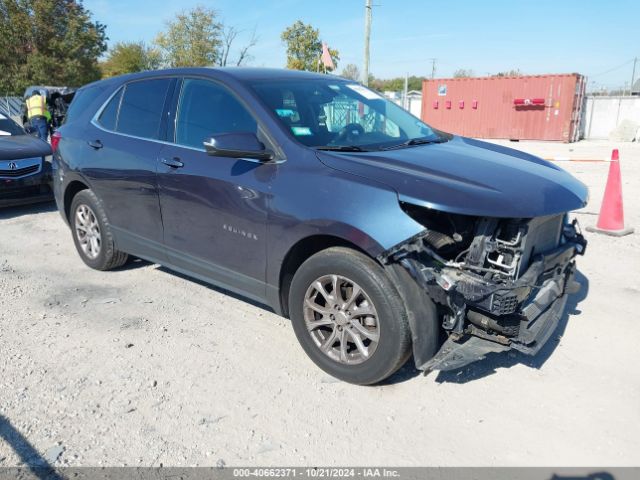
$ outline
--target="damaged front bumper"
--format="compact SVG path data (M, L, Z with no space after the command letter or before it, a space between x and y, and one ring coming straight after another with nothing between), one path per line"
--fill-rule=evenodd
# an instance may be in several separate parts
M482 359L489 353L513 349L529 355L535 355L548 340L556 328L563 314L569 294L576 293L581 287L575 280L575 257L584 253L587 244L575 223L565 225L562 239L557 247L543 253L532 255L527 269L516 278L505 281L495 281L495 276L485 272L486 268L470 270L462 263L446 260L433 251L425 240L426 231L404 243L385 252L379 259L384 264L399 264L408 272L427 295L437 306L443 327L449 336L434 357L428 358L420 354L421 345L419 341L413 344L416 367L427 373L433 370L453 370Z

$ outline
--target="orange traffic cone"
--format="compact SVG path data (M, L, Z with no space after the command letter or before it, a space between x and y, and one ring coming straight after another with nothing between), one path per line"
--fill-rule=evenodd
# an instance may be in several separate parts
M621 175L618 149L613 149L612 154L611 161L603 201L597 223L595 227L587 227L588 231L600 233L615 236L622 236L632 233L634 228L624 228L624 218L621 179Z

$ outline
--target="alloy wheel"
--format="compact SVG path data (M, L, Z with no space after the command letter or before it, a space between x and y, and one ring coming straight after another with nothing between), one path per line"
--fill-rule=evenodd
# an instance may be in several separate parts
M75 215L75 232L81 248L85 255L90 259L95 259L100 254L102 243L100 228L98 221L95 214L91 208L84 204L82 204L77 207Z
M379 343L380 335L378 316L374 305L365 291L353 281L343 276L335 275L325 275L312 282L305 295L304 306L304 318L307 329L313 341L320 351L338 363L349 365L360 364L371 358Z

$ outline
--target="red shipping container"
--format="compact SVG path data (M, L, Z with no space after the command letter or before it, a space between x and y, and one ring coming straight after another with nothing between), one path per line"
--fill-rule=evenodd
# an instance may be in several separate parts
M494 77L433 79L423 80L422 120L440 130L470 137L522 140L546 140L571 142L579 140L581 116L583 109L586 82L584 76L577 74L562 74L510 77ZM457 101L461 108L455 109L442 109L432 108L440 99L448 106ZM464 101L472 101L473 109L463 109Z

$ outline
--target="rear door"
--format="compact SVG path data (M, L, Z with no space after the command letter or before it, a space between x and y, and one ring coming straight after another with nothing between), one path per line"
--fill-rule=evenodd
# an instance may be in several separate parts
M267 205L271 180L277 166L253 160L209 156L203 146L204 139L214 134L234 132L257 132L257 122L250 112L233 93L221 84L207 79L185 78L182 84L176 105L175 131L169 133L169 139L175 144L165 146L159 154L158 179L164 229L164 239L170 264L257 299L263 299L265 294L266 236Z
M91 180L96 193L104 204L118 244L118 248L129 253L160 261L165 259L162 244L163 235L156 174L157 159L163 144L158 140L164 137L166 127L165 108L176 79L164 77L138 80L126 84L118 89L97 115L86 133L89 154L92 158L90 165L84 172Z

